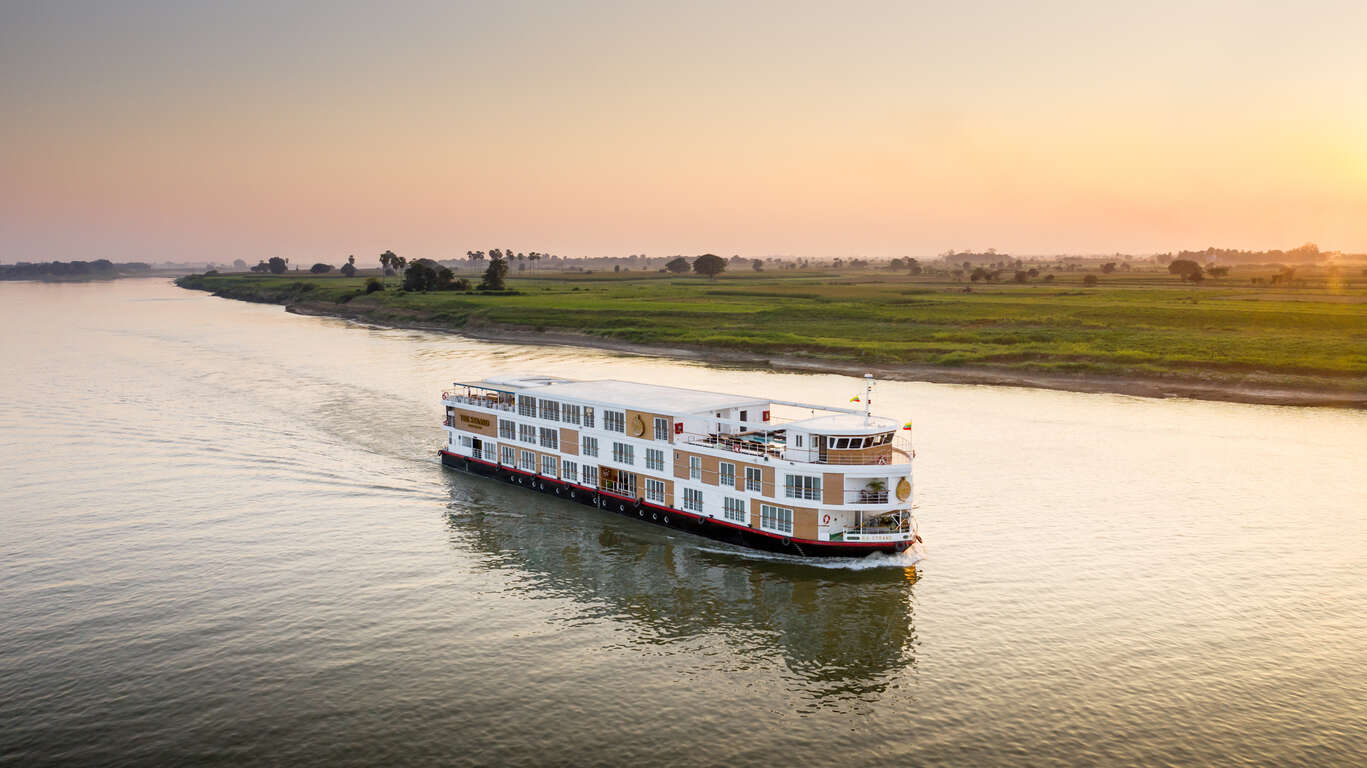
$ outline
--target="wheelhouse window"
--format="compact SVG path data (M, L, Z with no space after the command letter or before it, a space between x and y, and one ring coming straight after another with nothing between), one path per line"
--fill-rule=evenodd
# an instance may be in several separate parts
M604 429L621 433L625 433L625 414L621 411L605 411L603 415Z
M802 499L817 500L821 499L821 477L789 474L785 478L785 497Z
M663 451L659 449L647 449L645 453L645 460L647 468L653 470L662 471L664 466L663 459Z
M533 444L537 442L536 433L536 428L530 425L520 424L518 427L518 437L519 441Z
M668 441L669 437L669 424L667 420L663 418L654 418L654 440Z
M616 462L630 465L634 463L634 449L631 445L618 442L613 442L613 460Z
M724 500L723 515L726 520L733 522L742 523L746 522L747 516L745 510L745 505L744 500L727 496Z
M540 400L540 418L557 422L560 418L560 405L558 401L544 400Z
M518 411L519 415L527 417L536 417L536 398L524 395L518 395Z
M762 474L760 469L755 467L746 467L745 472L745 481L746 491L763 492Z
M598 455L598 439L594 437L583 436L581 441L582 443L581 452L583 455L597 457Z
M789 535L793 532L793 513L791 509L761 504L761 527L768 530Z
M734 487L736 483L736 469L735 464L727 462L719 462L719 484L730 487Z
M703 494L700 489L686 488L684 492L682 506L683 509L694 512L703 512Z
M558 442L559 432L557 428L547 428L543 427L539 429L540 445L544 447L558 450Z
M665 482L651 478L647 478L645 482L645 496L648 501L663 504L665 501Z
M506 420L499 419L499 437L503 439L512 440L516 439L516 430L517 426L515 422Z

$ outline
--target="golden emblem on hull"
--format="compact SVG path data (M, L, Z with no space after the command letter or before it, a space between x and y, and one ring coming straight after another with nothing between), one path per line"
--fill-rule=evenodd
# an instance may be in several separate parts
M911 488L910 484L906 478L902 478L898 483L896 489L897 498L902 501L906 501L909 497L911 492Z

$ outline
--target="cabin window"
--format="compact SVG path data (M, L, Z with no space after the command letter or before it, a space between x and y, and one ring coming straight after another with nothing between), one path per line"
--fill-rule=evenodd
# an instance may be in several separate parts
M654 439L665 441L669 440L669 425L666 419L658 417L654 419Z
M472 446L472 438L467 435L460 435L460 445L463 447L468 448Z
M557 457L546 455L541 456L541 473L547 476L554 477L558 476L558 462Z
M848 438L838 438L835 439L832 447L835 449L844 449L848 448L849 441Z
M745 504L743 500L738 498L726 497L724 501L723 515L725 519L733 522L742 523L746 522Z
M595 427L595 419L594 408L590 406L583 406L583 426L587 428L591 428Z
M562 409L562 418L564 422L572 424L579 425L581 421L581 410L580 405L565 403Z
M682 509L699 513L703 511L703 494L700 489L686 488L684 491L683 504Z
M577 481L578 476L578 466L576 462L565 460L561 460L561 476L571 482Z
M647 478L645 482L645 496L647 500L662 504L665 502L665 485L662 481L650 478Z
M624 412L618 411L604 411L604 429L621 433L625 433L625 417Z
M536 456L533 452L525 450L520 450L520 468L527 471L532 472L536 472Z
M581 452L583 455L597 457L598 455L598 438L586 436L582 438L582 445Z
M656 449L647 449L645 455L645 461L648 469L659 471L663 471L663 454L662 450Z
M540 400L540 417L547 420L558 421L560 417L559 402L547 400Z
M596 486L598 483L598 466L583 465L581 468L581 478L582 484L589 486Z
M539 429L540 445L544 447L558 450L558 438L559 434L557 428L546 428L544 427Z
M745 485L747 491L762 492L762 474L760 469L755 467L746 467L745 472Z
M736 482L735 464L726 462L719 462L719 472L718 483L724 486L734 487Z
M518 395L518 411L519 415L527 417L536 417L536 399L530 396Z
M499 437L503 439L512 440L516 439L516 423L512 421L499 419Z
M530 425L520 424L518 427L519 441L533 444L537 442L536 435L536 428Z
M512 466L516 465L515 450L512 446L501 446L501 454L500 463L507 466Z
M701 458L697 456L689 456L689 478L693 480L700 480L702 476Z
M795 434L793 438L794 442L794 447L799 448L803 448L803 436L800 434Z
M739 422L748 422L748 410L741 410L739 413Z
M631 445L618 442L613 442L613 461L620 463L630 465L634 463L634 449Z
M789 474L785 478L785 497L802 499L817 500L821 499L821 477Z
M787 535L792 534L793 524L793 510L762 504L761 509L761 527L769 530Z

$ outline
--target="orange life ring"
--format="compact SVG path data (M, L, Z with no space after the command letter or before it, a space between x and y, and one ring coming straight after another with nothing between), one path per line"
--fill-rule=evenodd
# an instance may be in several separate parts
M823 515L822 522L823 525L829 525L830 521L831 521L831 517L829 513Z

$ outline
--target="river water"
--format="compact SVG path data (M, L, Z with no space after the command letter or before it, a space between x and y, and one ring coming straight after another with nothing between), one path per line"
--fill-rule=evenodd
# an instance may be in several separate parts
M809 563L753 554L440 467L439 393L452 378L519 371L651 381L841 404L861 386L855 378L758 372L584 350L485 343L434 333L372 328L184 291L157 280L101 285L0 284L4 371L0 426L0 761L14 765L194 763L522 765L1083 765L1088 764L1363 765L1367 751L1367 413L903 382L879 383L876 410L916 421L918 515L927 559Z

